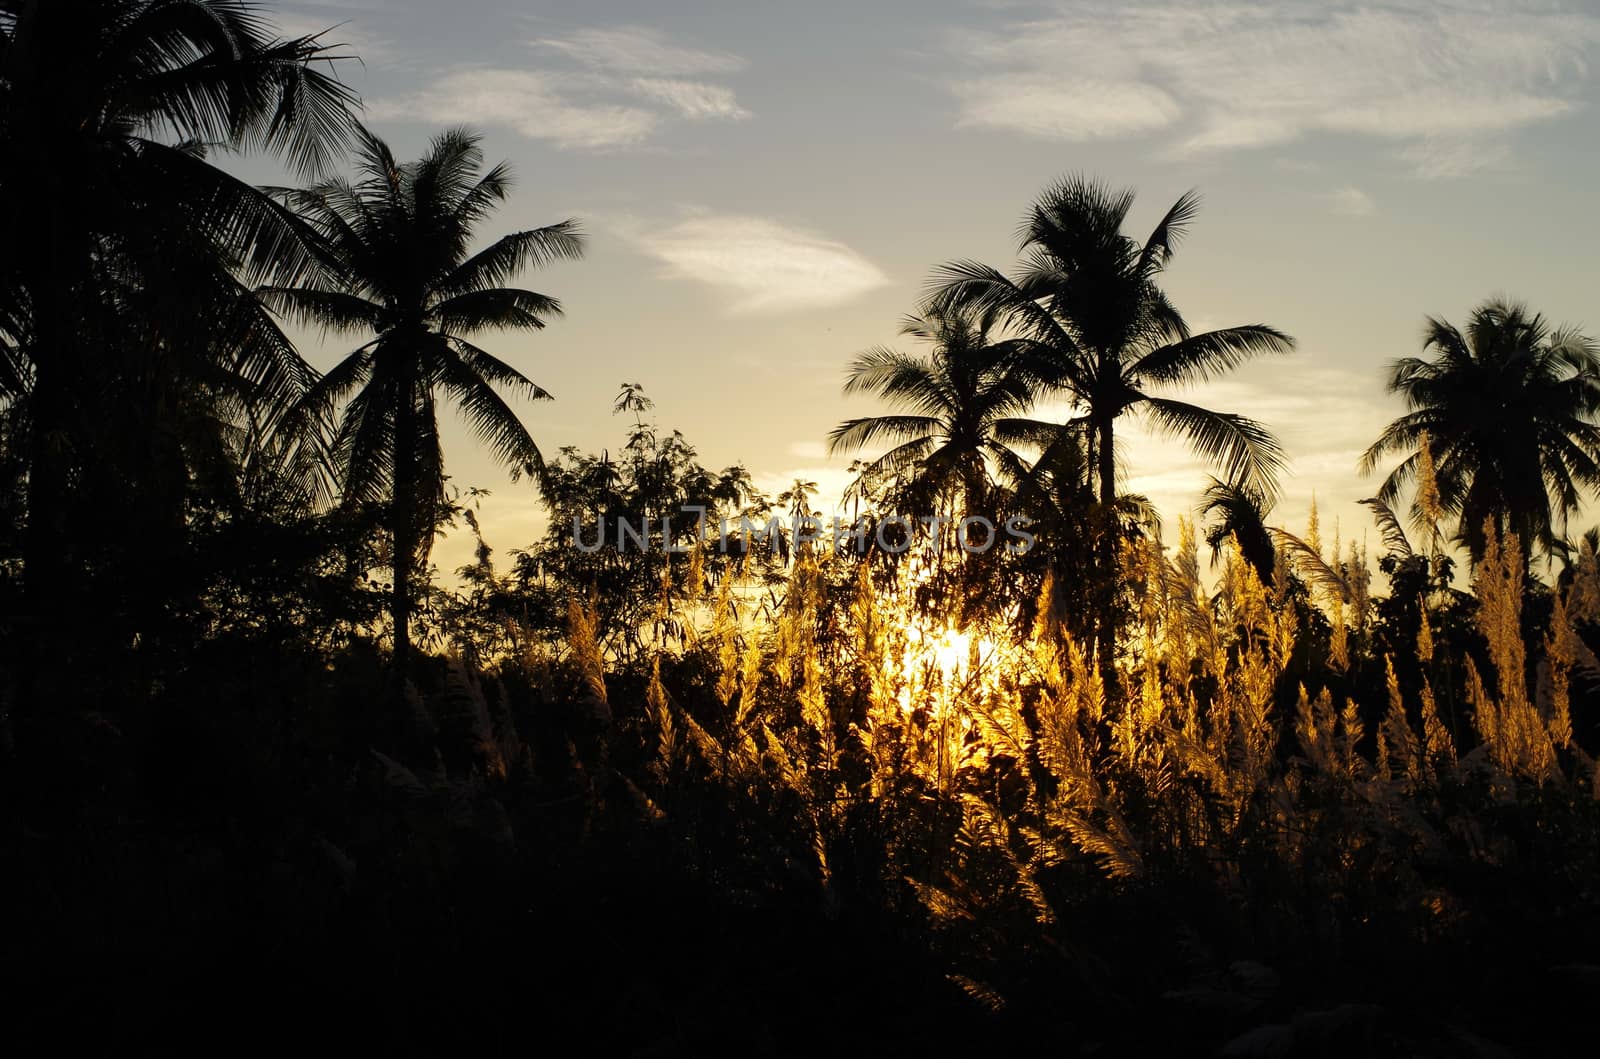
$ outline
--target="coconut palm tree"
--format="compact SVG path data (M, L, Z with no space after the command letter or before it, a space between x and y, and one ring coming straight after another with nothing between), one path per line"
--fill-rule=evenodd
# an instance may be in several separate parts
M829 434L830 452L851 451L886 442L892 447L862 468L865 476L882 480L899 479L905 483L904 501L939 504L959 498L966 514L988 514L996 472L1015 481L1024 478L1030 469L1015 447L1051 443L1061 428L1025 417L1033 402L1030 378L1016 369L1013 346L989 341L992 317L959 309L930 308L922 315L907 318L900 333L930 343L931 353L920 358L881 346L862 352L850 366L844 391L848 394L872 392L901 412L846 420Z
M403 674L409 658L413 581L424 567L444 500L444 473L436 413L436 395L442 393L459 407L473 433L516 473L541 474L541 453L516 414L495 389L503 386L527 399L546 400L550 395L513 367L472 342L478 331L537 330L562 310L555 298L506 285L528 267L582 256L583 241L573 220L507 235L472 253L474 232L508 193L511 173L503 163L483 172L478 136L460 129L436 135L421 160L401 165L383 141L363 128L357 132L357 179L332 178L306 190L277 189L275 193L305 221L322 268L338 282L262 288L261 297L273 309L303 323L369 338L323 377L308 394L302 408L306 423L315 423L348 397L336 429L333 451L346 504L386 504L393 549L393 615L396 670Z
M1456 535L1476 561L1484 552L1486 523L1499 534L1516 533L1525 552L1556 547L1569 515L1580 507L1585 490L1600 489L1600 346L1571 327L1555 329L1520 303L1496 298L1474 309L1464 331L1440 319L1428 319L1423 348L1432 358L1406 357L1392 363L1387 388L1404 397L1409 411L1391 423L1361 458L1361 471L1369 474L1387 454L1408 453L1386 478L1377 498L1392 506L1418 472L1423 437L1430 443L1439 507L1458 521Z
M259 399L282 410L311 375L264 314L244 306L246 334L241 343L200 343L211 363L138 349L129 341L116 289L137 291L147 307L159 303L170 324L195 317L193 296L211 307L247 293L236 282L300 276L311 265L281 211L253 188L206 161L207 152L261 150L287 160L300 174L316 173L344 147L356 98L328 66L337 56L315 37L279 38L259 5L248 0L0 0L0 219L7 236L0 247L0 327L11 334L15 361L25 361L29 430L29 513L25 572L35 604L56 597L69 572L72 480L97 458L86 443L104 418L105 402L164 383L162 372L202 372L218 359L253 383ZM0 385L16 390L14 371Z
M1116 692L1115 645L1117 625L1117 428L1124 415L1134 414L1159 431L1183 439L1202 457L1220 463L1226 479L1271 497L1285 457L1276 439L1264 426L1242 415L1216 411L1152 392L1156 387L1189 385L1213 378L1256 356L1293 350L1293 339L1272 327L1254 324L1195 334L1157 283L1199 208L1193 192L1180 197L1143 242L1122 233L1135 196L1074 175L1047 189L1029 210L1020 228L1020 261L1013 276L976 261L957 261L938 269L929 304L947 311L964 308L1003 320L1017 338L1018 370L1031 379L1036 397L1060 392L1078 407L1073 429L1088 431L1088 459L1098 483L1098 657L1109 691Z
M1012 277L979 262L959 261L941 267L930 303L947 311L962 306L1004 320L1027 345L1027 366L1041 392L1059 391L1075 402L1088 427L1101 504L1112 505L1116 497L1116 429L1123 415L1140 415L1153 427L1186 440L1203 457L1221 462L1227 478L1272 494L1284 458L1275 437L1261 425L1241 415L1214 411L1151 392L1152 387L1188 385L1216 377L1257 355L1291 351L1293 339L1261 323L1194 334L1157 284L1196 212L1199 200L1192 192L1180 198L1143 243L1121 232L1135 196L1080 177L1070 177L1048 189L1031 208L1021 227L1020 264Z

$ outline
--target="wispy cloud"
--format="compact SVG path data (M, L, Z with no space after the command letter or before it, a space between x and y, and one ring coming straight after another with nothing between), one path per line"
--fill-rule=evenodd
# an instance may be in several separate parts
M815 440L801 440L790 443L788 450L790 454L805 460L820 461L828 459L829 454L826 446L823 442Z
M418 95L403 99L375 101L367 106L368 116L376 119L417 120L433 123L473 122L508 126L530 138L548 140L561 147L586 148L612 147L640 142L656 128L660 117L650 110L626 104L573 102L564 93L563 79L551 74L524 70L478 69L445 74Z
M656 78L638 78L631 83L635 91L642 97L665 104L685 117L694 119L731 118L746 118L750 113L739 105L732 90L722 86L687 80Z
M951 48L972 69L949 78L962 125L999 128L1043 138L1072 141L1166 133L1172 150L1184 153L1284 144L1311 132L1338 132L1402 143L1401 156L1425 176L1457 175L1494 152L1479 145L1516 128L1561 117L1584 105L1579 89L1588 72L1587 58L1600 42L1600 14L1547 2L1441 5L1402 0L1380 8L1347 0L1289 0L1283 3L1130 3L1117 6L1069 0L1052 17L1013 23L1000 31L952 38ZM1451 152L1449 165L1436 163L1443 152Z
M1429 138L1401 150L1401 157L1411 165L1418 176L1432 180L1445 180L1463 177L1477 172L1504 168L1510 164L1512 157L1511 149L1505 144L1481 139L1456 140Z
M664 264L666 277L703 283L727 296L730 313L777 312L842 304L889 282L879 267L845 244L765 218L734 215L699 214L665 227L628 230L626 234L642 251Z
M964 126L993 126L1047 139L1084 140L1126 136L1165 128L1177 120L1182 112L1178 102L1158 87L1131 81L1107 81L1050 77L1033 73L991 75L955 83L954 90L963 103L959 123Z
M648 27L631 26L609 29L585 29L560 37L539 38L532 42L536 47L560 53L584 65L609 72L661 77L675 77L734 73L746 67L744 60L738 56L727 53L688 48L671 42L660 32Z
M541 38L528 43L538 66L527 68L498 67L462 69L444 73L412 96L376 101L368 106L369 115L379 118L499 124L563 148L590 149L615 148L641 143L670 121L736 120L751 116L729 87L703 78L742 70L745 62L737 56L679 46L652 29L633 27L615 30L583 30L564 37Z
M1328 194L1327 199L1332 211L1338 215L1355 218L1370 216L1376 212L1376 203L1367 193L1353 186L1346 186Z

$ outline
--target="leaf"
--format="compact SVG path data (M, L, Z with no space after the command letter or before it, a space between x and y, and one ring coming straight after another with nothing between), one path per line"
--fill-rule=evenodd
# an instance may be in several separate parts
M1391 507L1381 499L1375 497L1359 501L1360 504L1367 507L1373 512L1386 548L1394 554L1409 558L1414 555L1414 550L1398 518Z
M1278 543L1280 550L1286 552L1299 572L1313 583L1336 595L1344 602L1350 602L1353 594L1349 582L1333 567L1307 542L1285 529L1278 527L1267 527Z

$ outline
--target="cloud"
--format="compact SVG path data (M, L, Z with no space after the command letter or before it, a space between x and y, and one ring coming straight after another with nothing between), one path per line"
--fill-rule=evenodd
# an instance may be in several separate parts
M674 77L736 73L746 66L743 59L732 54L692 49L673 44L658 31L647 27L630 26L611 29L584 29L564 37L542 38L532 42L536 47L556 51L584 65L610 72L619 72L645 76Z
M821 441L809 440L799 440L791 443L788 448L789 453L802 459L818 461L827 459L829 455L825 444Z
M1050 140L1079 141L1169 132L1179 154L1283 144L1317 131L1433 146L1422 160L1400 152L1423 176L1443 176L1464 166L1431 164L1439 152L1456 151L1456 163L1480 156L1461 146L1572 113L1581 106L1588 55L1600 41L1600 15L1543 2L1446 6L1401 0L1379 8L1344 0L1292 0L1282 3L1128 3L1116 7L1086 0L1066 0L1051 17L1013 23L996 32L963 34L950 42L958 60L972 69L950 76L949 88L959 103L959 125L997 128Z
M510 126L529 138L548 140L561 147L584 148L612 147L636 143L650 134L660 121L657 113L635 106L611 103L575 103L563 95L562 78L530 70L480 69L455 72L441 77L422 92L404 99L369 103L367 113L373 119L416 120L432 123L474 122Z
M1334 213L1348 217L1366 217L1376 212L1376 204L1368 194L1354 186L1347 186L1330 193L1327 198Z
M1032 73L981 78L957 83L953 90L963 102L959 125L1003 128L1044 139L1087 140L1122 136L1162 129L1174 123L1182 113L1177 101L1157 87L1133 82L1053 79Z
M886 284L888 279L878 267L845 244L768 219L747 216L706 214L689 217L671 226L628 233L639 248L662 263L669 278L696 281L731 297L728 308L731 313L779 312L841 304Z
M1444 180L1460 178L1479 171L1503 168L1511 162L1512 153L1506 144L1468 139L1435 139L1431 138L1403 149L1399 154L1413 169L1417 176L1431 180Z
M749 112L738 104L732 91L722 86L693 81L655 78L638 78L630 84L640 96L666 104L684 116L693 119L731 118L738 119L749 117Z
M368 105L368 116L391 119L498 124L566 149L602 149L632 146L647 139L672 120L737 120L751 116L728 87L703 78L744 68L738 56L680 47L655 31L636 27L617 30L582 30L562 38L547 38L529 42L534 51L551 61L534 68L499 67L460 69L443 73L424 89L409 96L376 101Z

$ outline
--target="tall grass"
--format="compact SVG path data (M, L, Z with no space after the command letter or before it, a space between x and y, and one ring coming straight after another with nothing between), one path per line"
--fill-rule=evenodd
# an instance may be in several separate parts
M766 591L736 565L701 591L663 599L686 634L682 650L661 649L649 662L642 709L618 708L650 759L651 798L668 806L685 783L723 789L737 805L787 807L787 850L830 903L841 863L860 858L864 827L881 845L866 880L950 939L950 979L986 1009L1001 1010L1027 988L1011 965L1021 951L1069 942L1077 909L1096 894L1205 893L1259 924L1258 950L1291 961L1288 939L1335 950L1380 921L1411 941L1463 931L1471 898L1456 889L1471 872L1507 869L1519 856L1505 813L1519 806L1536 818L1554 804L1593 824L1600 772L1574 735L1570 689L1594 669L1580 630L1600 619L1600 571L1588 551L1547 605L1547 619L1528 626L1526 574L1516 540L1490 540L1467 597L1425 600L1416 615L1411 654L1379 656L1367 558L1359 548L1328 561L1315 523L1267 584L1231 545L1212 584L1203 576L1193 527L1183 522L1175 549L1146 538L1127 542L1120 563L1133 617L1119 653L1118 699L1093 655L1052 616L1049 582L1034 625L1021 633L1002 620L965 629L917 607L914 577L867 561L801 550L780 587ZM593 686L597 656L583 620L573 621L570 651ZM1441 711L1435 680L1460 686L1465 715L1453 728ZM1441 643L1435 630L1471 613L1470 636ZM1375 684L1352 678L1358 651L1378 670Z

